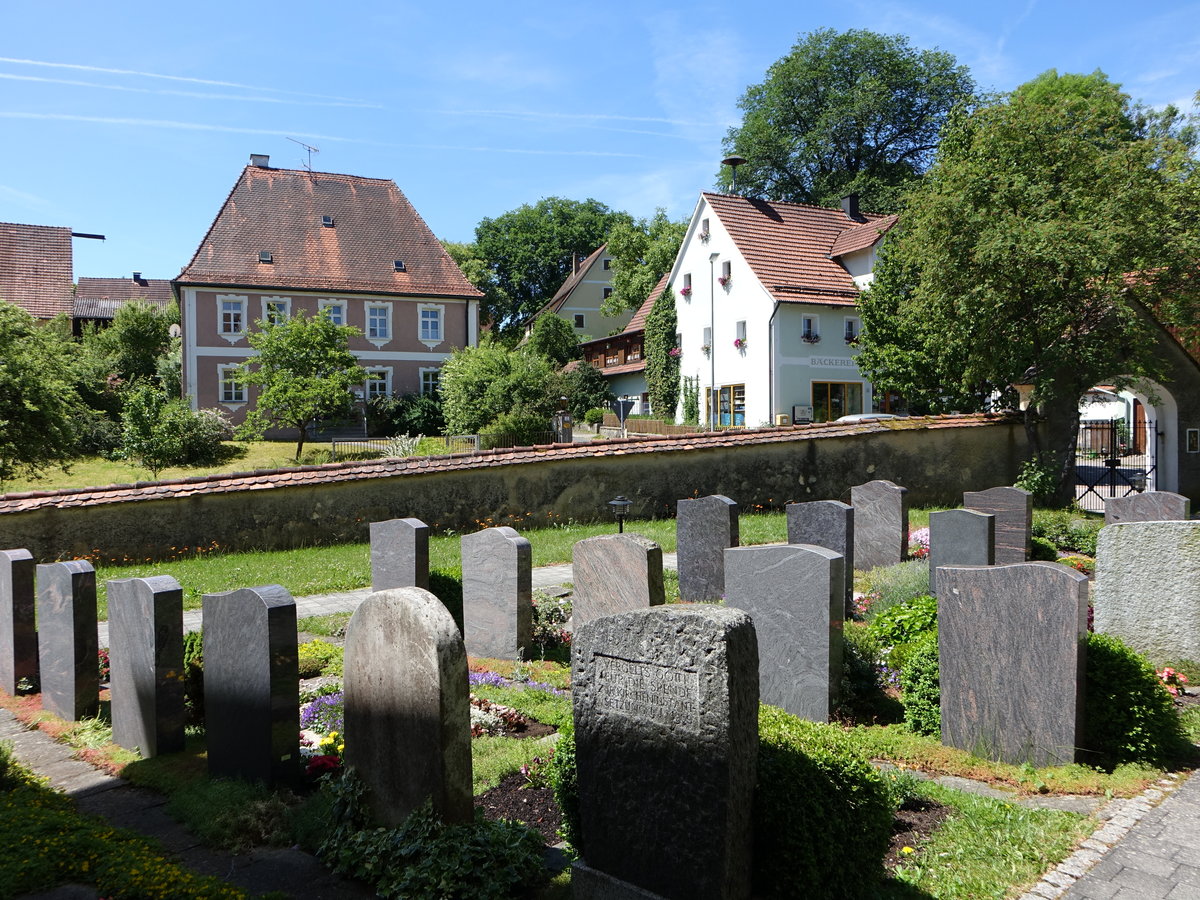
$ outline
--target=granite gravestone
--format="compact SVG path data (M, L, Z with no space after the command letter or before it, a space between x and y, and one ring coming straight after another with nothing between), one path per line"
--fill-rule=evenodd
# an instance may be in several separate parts
M344 690L345 694L346 763L355 768L367 786L367 801L375 821L384 826L397 825L431 796L434 808L444 822L469 823L473 817L468 670L463 640L452 617L436 596L417 587L372 593L353 614L346 633Z
M91 564L82 560L37 565L37 604L40 681L44 708L69 722L96 716L99 710L98 624L95 573Z
M1173 521L1189 520L1190 516L1190 499L1179 494L1163 491L1149 491L1122 497L1106 498L1104 505L1105 525L1127 522Z
M0 550L0 689L14 696L22 679L36 679L38 668L38 651L35 615L34 563L31 554L25 549Z
M758 640L760 694L762 702L778 706L795 715L814 721L827 722L839 690L842 670L844 591L844 560L839 554L819 546L790 544L783 546L760 546L728 549L725 555L728 606L744 610L752 616Z
M987 566L995 564L995 518L993 514L964 509L953 509L931 512L929 522L930 545L929 554L930 578L930 593L936 593L937 568L948 566Z
M144 758L183 750L186 717L184 692L182 588L174 578L167 576L110 580L107 585L109 619L111 708L113 741L120 746L138 750Z
M854 507L834 499L799 503L790 503L786 505L787 528L787 543L792 544L807 544L825 548L842 556L844 561L845 583L845 612L852 610L853 596L853 574L855 566L854 547Z
M415 518L402 518L370 523L370 548L373 591L414 586L429 590L429 526Z
M677 551L680 597L683 602L706 602L720 600L725 594L724 551L739 544L739 508L736 502L722 495L711 495L706 497L678 500L677 505Z
M290 594L281 586L271 585L203 595L205 713L209 771L211 776L258 780L268 784L290 778L298 771L299 729L299 683L296 605Z
M461 537L464 639L468 653L473 656L509 659L518 659L523 651L529 651L532 643L532 597L531 544L511 527L503 526L484 530Z
M650 609L593 620L577 629L571 657L580 825L585 859L574 867L572 886L575 898L645 897L645 893L681 900L741 899L750 896L751 810L757 756L758 666L755 628L747 613L708 604Z
M964 508L995 515L995 565L1001 565L1024 562L1030 558L1032 523L1032 494L1026 490L1014 487L997 487L979 492L964 492Z
M575 628L598 617L661 605L664 601L662 551L658 544L641 535L625 533L604 535L579 541L573 546L573 568L574 590L572 621Z
M855 557L853 563L857 568L865 570L898 564L906 559L908 548L908 506L907 489L885 480L878 480L851 487L851 504L854 509L854 535Z
M1200 659L1200 522L1191 521L1117 523L1103 527L1098 537L1094 591L1094 629L1115 636L1154 660Z
M1087 577L1058 563L1032 562L992 567L944 567L939 572L938 615L942 732L942 742L980 756L1018 765L1029 763L1037 767L1072 763L1083 738L1083 698L1088 600Z

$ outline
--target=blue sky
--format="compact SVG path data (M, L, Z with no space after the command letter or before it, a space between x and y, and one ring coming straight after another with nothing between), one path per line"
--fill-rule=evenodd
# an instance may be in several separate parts
M739 121L737 99L805 32L824 27L907 34L914 46L951 51L985 90L1008 90L1053 66L1063 73L1103 70L1138 100L1189 107L1200 82L1200 3L1052 2L1004 3L743 1L739 3L505 3L313 2L99 3L70 0L53 4L7 3L0 32L0 221L55 225L107 235L107 242L75 240L75 276L174 277L187 262L251 153L269 153L273 165L298 168L307 152L288 137L317 147L313 169L394 179L440 238L470 241L477 221L549 195L595 199L641 216L664 206L675 219L690 213L698 191L712 186L726 130Z

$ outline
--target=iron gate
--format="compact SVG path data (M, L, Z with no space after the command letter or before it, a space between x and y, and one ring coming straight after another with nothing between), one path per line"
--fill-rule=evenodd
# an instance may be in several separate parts
M1157 435L1153 423L1144 419L1130 424L1124 418L1098 422L1081 422L1078 434L1076 450L1076 502L1081 509L1103 513L1105 499L1155 489Z

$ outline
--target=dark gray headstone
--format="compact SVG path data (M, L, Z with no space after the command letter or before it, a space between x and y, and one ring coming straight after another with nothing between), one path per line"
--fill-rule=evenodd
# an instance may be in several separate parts
M778 706L795 715L814 721L827 721L839 691L842 667L844 596L844 560L839 554L819 546L790 544L783 546L756 546L726 550L727 605L747 611L754 620L758 641L761 702Z
M112 580L107 583L109 622L110 675L113 740L118 745L139 751L144 758L183 750L186 717L184 701L182 588L174 578L166 576Z
M942 742L983 757L1018 765L1026 763L1041 766L1072 763L1083 736L1083 693L1087 616L1087 577L1068 567L1047 561L978 568L945 567L939 572L938 615L942 733Z
M82 560L37 565L37 603L40 681L44 708L69 721L97 716L99 709L98 623L95 573L91 564Z
M739 544L739 508L736 502L722 495L711 495L706 497L678 500L677 505L677 552L680 595L683 602L703 602L716 601L725 595L724 551Z
M463 640L452 617L436 596L417 587L372 593L354 613L346 630L344 687L347 764L355 768L368 788L368 805L376 822L393 827L430 797L435 810L445 822L468 823L473 816L468 671Z
M415 518L403 518L370 523L372 590L377 591L413 586L429 590L429 526Z
M1119 523L1102 527L1098 537L1094 592L1094 630L1113 635L1158 662L1179 659L1200 659L1200 521L1168 521Z
M532 642L532 595L531 544L512 528L501 525L461 537L464 638L468 654L473 656L510 659L518 659L522 651L529 652Z
M1162 491L1148 491L1127 496L1109 498L1104 501L1105 525L1127 522L1171 521L1186 520L1190 518L1190 499L1177 493Z
M989 513L995 515L995 564L1002 565L1027 561L1030 556L1031 543L1033 498L1031 492L1015 487L995 487L982 492L964 492L964 507L978 512Z
M854 508L854 525L855 567L862 570L894 565L906 560L908 548L908 506L907 489L885 480L878 480L851 487L851 504Z
M664 604L662 552L658 544L641 535L627 533L604 535L579 541L573 547L573 570L574 590L572 619L575 628L595 618Z
M757 758L758 666L754 623L745 612L710 605L664 607L597 619L577 629L571 658L580 822L585 861L577 865L571 881L576 897L638 896L637 889L680 900L748 897L750 888L751 808ZM615 886L627 886L618 894L602 892Z
M843 557L845 574L845 608L847 612L852 608L853 596L853 575L855 566L854 545L854 507L834 499L786 504L787 530L787 543L792 544L807 544L829 549Z
M0 550L0 689L12 695L16 694L18 682L23 678L36 679L38 667L38 651L35 615L34 562L29 551L22 549Z
M296 605L290 594L281 586L271 585L203 595L205 714L209 771L212 776L258 780L268 784L292 777L298 771L299 729L299 682Z
M930 513L929 538L930 593L936 593L937 568L948 566L987 566L995 564L995 518L993 514L964 509L952 509Z

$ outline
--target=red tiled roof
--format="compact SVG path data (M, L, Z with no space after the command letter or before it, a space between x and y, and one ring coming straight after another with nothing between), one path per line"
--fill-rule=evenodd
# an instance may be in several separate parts
M578 265L578 269L572 272L555 294L547 303L529 318L530 323L539 316L548 313L557 313L567 301L574 290L584 279L587 272L606 250L607 245L603 244Z
M76 299L127 301L137 299L143 299L159 305L165 305L173 299L170 279L142 279L135 281L131 278L105 278L79 277L76 292Z
M628 335L644 331L646 318L654 303L662 293L666 286L669 273L665 273L652 289L647 298L634 314L631 320L619 334ZM593 339L580 343L580 347L588 347L603 342L613 342L615 335ZM627 369L623 366L604 369L605 374L619 374L623 371L632 371L644 368L644 362L633 369Z
M870 233L863 225L878 227L892 217L866 214L867 223L851 221L842 210L782 202L774 202L724 194L704 193L703 196L730 234L739 250L763 285L779 302L800 302L847 306L856 304L859 292L851 276L830 254L835 244L846 231L856 231L858 241Z
M175 281L182 284L320 290L426 296L478 298L483 294L469 282L395 183L391 180L250 166L245 168L192 259ZM261 251L270 251L273 262L258 262ZM405 272L394 271L394 260L403 260ZM322 225L325 216L333 217L333 227Z
M70 315L72 311L73 286L71 228L65 227L0 223L0 298L23 308L37 318L48 319L63 313Z
M868 222L842 232L835 240L829 252L830 257L836 257L849 253L865 249L877 242L881 236L887 233L898 221L898 216L893 215L874 221Z
M566 443L417 458L372 460L296 467L278 470L193 477L179 480L69 490L24 492L0 495L0 514L50 508L97 506L112 503L184 498L198 495L296 487L318 484L516 465L556 460L598 458L665 452L682 452L715 448L734 448L748 444L793 442L913 429L938 430L991 425L1006 421L1006 417L989 414L971 414L796 426L727 430L689 434L613 439L574 444Z

